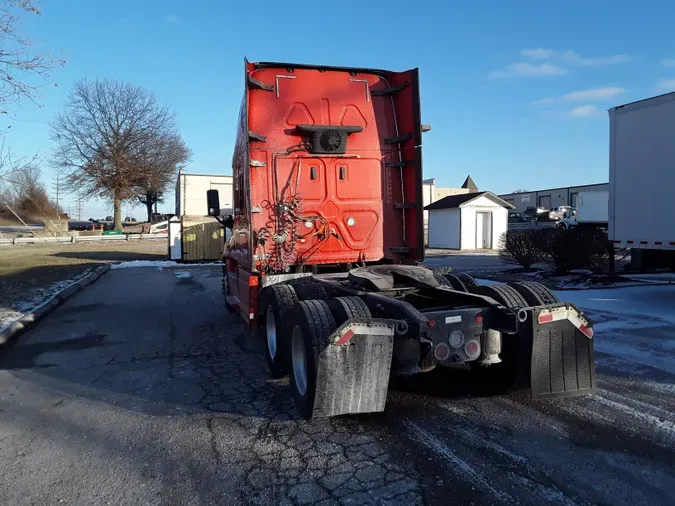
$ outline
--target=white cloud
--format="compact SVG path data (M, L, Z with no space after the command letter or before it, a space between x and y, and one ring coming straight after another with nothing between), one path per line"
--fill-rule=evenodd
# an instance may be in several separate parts
M624 63L630 60L630 55L618 54L605 57L584 57L571 50L562 51L558 51L550 49L540 48L535 49L525 49L521 51L521 55L525 58L533 60L554 59L565 61L571 64L588 67Z
M180 22L180 18L175 14L173 13L169 13L164 19L165 22L169 24L176 24Z
M599 88L571 92L558 97L552 97L541 99L535 102L535 104L547 104L564 101L578 101L599 100L612 98L627 91L621 87L603 87Z
M660 63L661 63L662 66L667 67L675 67L675 59L662 59Z
M517 63L507 65L504 69L492 72L487 76L490 78L501 78L525 76L534 76L538 77L551 76L557 76L566 74L567 70L549 63L535 64L524 62L519 62Z
M552 58L555 54L555 51L549 49L539 48L534 49L525 49L521 51L521 56L525 58L537 60L546 59Z
M600 110L596 107L592 105L584 105L573 108L568 114L573 117L589 117L596 116L601 114Z
M571 63L576 65L589 67L592 66L599 66L623 63L627 62L631 59L628 55L620 54L604 57L591 57L593 58L583 57L571 50L563 52L563 58Z
M658 81L657 91L662 92L670 92L675 91L675 79L662 79Z

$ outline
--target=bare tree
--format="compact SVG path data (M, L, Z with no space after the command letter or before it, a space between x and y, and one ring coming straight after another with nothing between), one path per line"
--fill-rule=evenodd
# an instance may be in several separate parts
M18 102L22 98L27 98L34 101L38 93L38 86L29 82L35 77L45 80L49 79L53 69L64 65L66 60L53 58L47 54L31 54L30 50L31 42L18 32L17 28L20 22L19 12L26 12L39 15L38 2L34 0L3 0L0 9L0 113L9 113L9 104Z
M159 105L151 92L132 84L107 80L97 80L93 82L82 80L75 84L70 94L64 110L51 122L52 138L57 146L54 155L54 163L66 173L67 185L83 194L112 200L114 207L114 228L122 229L121 209L122 202L134 198L137 188L144 182L148 156L159 139L178 136L174 116L167 107Z
M153 206L162 201L164 193L169 186L174 180L180 166L186 164L190 158L191 152L181 137L175 134L159 137L153 143L149 143L147 151L143 154L142 169L142 175L137 191L137 199L146 206L149 223L152 218Z

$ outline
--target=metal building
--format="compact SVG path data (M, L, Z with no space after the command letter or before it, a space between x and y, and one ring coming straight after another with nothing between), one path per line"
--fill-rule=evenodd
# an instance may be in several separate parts
M560 206L570 206L576 209L579 192L590 191L609 190L609 183L594 184L566 187L548 189L499 195L505 201L515 206L515 211L523 212L529 207L540 207L548 209Z

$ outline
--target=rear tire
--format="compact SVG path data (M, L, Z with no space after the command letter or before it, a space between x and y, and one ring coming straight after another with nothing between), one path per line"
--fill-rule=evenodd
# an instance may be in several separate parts
M265 339L265 355L272 377L279 378L287 375L289 359L290 335L287 322L295 305L299 302L297 296L291 285L275 284L263 289L260 296L259 314L263 317L261 323L262 335Z
M532 306L547 305L559 303L560 301L556 295L552 291L542 284L535 282L511 282L508 285L520 293L523 298L527 301L528 305Z
M328 304L337 325L340 325L352 318L371 318L371 314L369 309L363 300L358 297L352 296L347 297L338 297L329 301Z
M442 275L450 284L454 290L468 293L470 291L469 288L463 281L459 275L453 273Z
M519 292L512 287L504 284L496 284L494 285L477 285L472 291L472 293L489 297L508 308L513 309L524 307L528 307L529 305Z
M290 384L291 391L299 411L306 420L312 417L315 398L319 355L330 343L329 337L336 327L335 320L327 303L320 300L309 300L299 302L296 306L292 315Z
M457 273L456 275L462 282L467 289L470 292L478 285L474 278L470 275L466 273Z
M496 395L508 392L516 381L523 366L522 349L525 345L520 338L519 334L502 335L502 349L500 355L502 362L485 367L475 361L469 362L472 380L478 394L483 395ZM493 285L477 285L471 292L492 298L509 309L518 309L529 305L519 292L510 286L501 284Z
M299 300L328 300L332 297L327 287L320 283L311 282L295 284L295 291Z

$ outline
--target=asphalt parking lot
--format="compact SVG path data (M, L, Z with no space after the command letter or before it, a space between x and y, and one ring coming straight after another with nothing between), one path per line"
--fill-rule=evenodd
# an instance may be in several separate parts
M466 396L462 373L434 377L433 381L390 392L385 413L309 421L300 420L284 381L269 379L260 342L251 339L242 323L223 309L219 267L113 269L36 325L13 346L0 352L0 504L405 504L675 504L675 285L597 292L569 292L571 298L597 318L598 393L587 397L535 402L524 392L509 396L486 398Z

